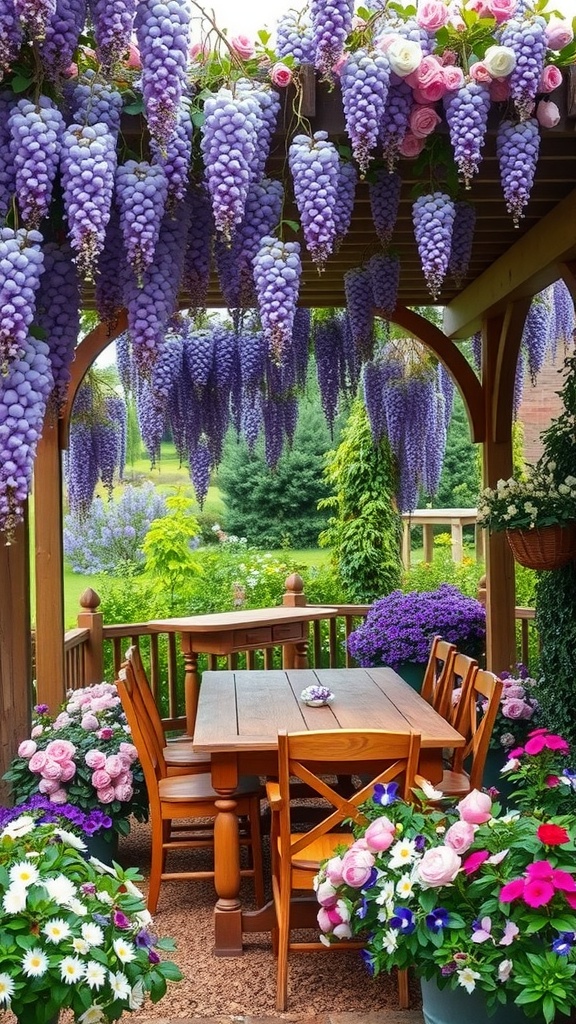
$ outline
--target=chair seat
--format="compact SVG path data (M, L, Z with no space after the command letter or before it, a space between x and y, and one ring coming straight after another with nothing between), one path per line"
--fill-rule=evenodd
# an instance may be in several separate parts
M334 832L325 834L292 856L291 861L292 867L312 871L318 870L321 862L334 856L335 849L339 846L350 846L354 841L353 834ZM291 837L291 842L296 842L304 833L293 833Z
M158 784L159 794L162 801L179 802L187 802L196 801L200 802L220 800L222 796L214 790L211 784L211 776L207 773L195 775L183 775L161 779ZM263 790L257 776L246 776L240 778L238 788L231 794L231 798L242 797L258 794Z
M438 789L446 796L466 796L470 791L470 779L466 772L457 772L450 770L444 770L441 783L434 787Z

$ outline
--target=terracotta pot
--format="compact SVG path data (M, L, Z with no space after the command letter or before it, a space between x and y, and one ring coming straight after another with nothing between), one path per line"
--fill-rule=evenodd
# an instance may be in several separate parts
M507 530L506 535L516 561L523 566L540 571L548 571L560 568L576 558L576 521L562 525L556 524L551 526L529 529Z

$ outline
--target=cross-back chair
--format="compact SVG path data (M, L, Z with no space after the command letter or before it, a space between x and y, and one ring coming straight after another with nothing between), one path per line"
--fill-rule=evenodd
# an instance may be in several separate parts
M131 661L125 661L119 673L117 687L145 777L150 807L151 835L151 863L147 907L152 914L157 907L162 881L210 879L214 877L214 869L168 871L166 863L168 852L185 849L213 848L213 823L217 813L216 802L221 798L212 787L209 773L169 776L162 748L139 693ZM237 802L237 814L248 823L249 831L242 831L239 841L248 847L251 858L251 867L242 870L241 874L253 877L257 906L263 905L264 899L260 821L260 801L263 790L257 777L244 777L231 797Z
M487 670L477 669L463 686L457 710L458 714L454 725L466 738L466 746L454 750L450 767L444 771L441 783L434 786L445 795L463 797L472 790L482 788L483 774L491 736L499 706L502 689L502 682L495 674Z
M453 685L453 665L457 650L455 645L444 640L439 636L434 636L427 664L421 689L421 695L437 712L445 717L451 698L450 691Z
M457 723L462 717L461 698L455 701L455 692L458 691L461 696L470 685L478 669L478 661L460 652L456 651L451 661L450 669L443 683L443 690L434 709L453 726L462 732Z
M348 831L334 831L348 820L363 824L367 821L359 808L372 795L375 783L400 782L400 796L410 800L420 751L420 733L394 733L378 730L337 730L323 732L279 733L279 774L277 782L267 782L267 793L272 813L271 838L272 883L277 925L273 932L273 946L278 959L277 974L277 1010L284 1011L287 1005L288 951L306 952L361 948L362 943L345 941L325 946L319 942L291 941L291 899L294 891L312 891L314 878L323 860L332 856L337 846L351 845L354 838L348 824ZM296 778L326 802L326 815L306 833L294 832L291 811L291 782ZM326 775L341 769L353 775L369 776L371 780L347 797L327 782ZM398 972L400 1006L408 1006L408 985L406 972Z
M155 735L163 753L169 776L185 774L209 772L211 767L210 757L193 751L191 737L184 737L172 742L167 743L161 718L142 660L139 648L134 644L126 651L125 658L132 668L134 680L139 695L153 727Z

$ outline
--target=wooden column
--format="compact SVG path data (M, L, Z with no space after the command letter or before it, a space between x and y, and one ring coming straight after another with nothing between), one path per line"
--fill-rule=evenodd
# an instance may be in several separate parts
M524 321L530 302L529 298L509 305L504 315L492 317L484 322L482 346L482 377L486 415L486 438L483 450L483 476L484 486L494 487L499 479L508 479L513 473L512 426L512 409L515 369ZM509 670L516 660L515 627L515 570L514 560L504 532L486 533L486 559L487 667L494 672Z
M47 414L42 437L38 445L34 474L36 570L36 676L38 701L47 704L54 714L65 697L64 646L63 546L62 541L62 480L58 422L54 414Z
M79 628L87 628L91 631L84 658L84 685L90 685L103 682L103 614L99 611L100 597L92 588L87 588L80 597L80 604L82 611L77 617L77 624Z
M29 554L27 521L17 528L12 544L6 545L4 536L0 537L0 771L0 778L8 768L20 742L29 737L31 717L32 691L30 604L29 597ZM9 786L0 779L0 803L9 804Z

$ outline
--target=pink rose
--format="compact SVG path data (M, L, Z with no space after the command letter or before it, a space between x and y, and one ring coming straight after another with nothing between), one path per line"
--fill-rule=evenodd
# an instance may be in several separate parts
M76 764L71 760L69 761L61 763L61 775L60 777L62 782L68 782L75 776L76 772Z
M47 759L47 760L42 770L42 776L47 779L52 780L62 780L62 764L52 759Z
M132 41L129 45L129 51L127 63L127 67L132 70L139 70L142 66L139 48Z
M509 20L513 16L516 6L516 0L488 0L487 4L489 12L495 19L499 23Z
M432 106L427 106L416 105L413 109L410 115L410 129L417 138L425 138L433 132L437 125L441 122L441 119Z
M31 772L37 773L41 773L48 760L46 753L42 750L37 750L31 757L28 763L28 766Z
M47 756L58 762L67 761L74 757L76 750L74 744L66 740L56 740L50 742L46 748L46 752Z
M324 866L324 870L327 880L332 883L333 886L339 886L342 882L342 856L334 856L328 860Z
M119 753L126 756L131 764L138 758L138 753L136 747L131 743L126 742L122 742L119 746Z
M384 54L396 40L402 38L396 33L392 32L388 32L380 35L375 44L375 48L379 50Z
M115 799L115 791L113 786L102 788L96 789L96 794L97 798L101 803L105 804L112 803Z
M487 84L491 83L493 79L486 66L482 61L478 61L471 65L469 71L471 79L475 82Z
M93 786L97 789L103 789L109 787L111 784L111 779L107 772L103 769L97 769L92 773L91 780Z
M444 843L460 855L467 851L474 841L475 831L474 825L464 820L460 820L452 825L447 831L444 837Z
M445 96L448 91L443 73L442 76L429 84L425 86L419 86L413 89L413 96L415 101L421 104L436 103Z
M344 854L342 865L342 877L344 882L354 888L359 888L366 883L371 874L375 859L372 853L366 849L358 849L353 846Z
M506 679L503 683L503 700L506 700L510 698L525 698L525 690L523 686L514 682L507 683Z
M502 701L501 707L502 713L506 718L514 720L531 719L533 712L533 708L522 699L510 698Z
M318 912L317 919L321 931L325 934L333 933L337 937L341 939L351 937L351 930L349 926L350 913L344 901L339 900L335 906L331 908L321 907Z
M63 74L63 78L70 79L78 77L78 65L73 61L65 70Z
M87 766L95 770L95 769L103 769L106 762L106 755L101 751L94 749L90 749L85 756L85 762Z
M383 816L372 821L366 830L364 838L369 850L375 853L387 850L391 845L395 838L395 826L387 817Z
M569 22L552 17L548 23L545 30L545 35L548 47L552 50L561 50L571 42L574 37L572 28Z
M406 158L416 158L422 151L425 144L424 140L416 137L410 132L407 131L399 147L399 151L400 155Z
M463 71L460 67L448 65L443 68L443 75L445 87L447 92L452 92L461 88L464 83L464 76Z
M417 875L424 886L434 888L452 883L461 867L461 859L452 847L440 846L428 850L424 853L416 868Z
M124 782L115 785L114 787L115 799L123 802L127 802L131 800L133 796L133 787Z
M538 91L545 93L551 92L557 88L562 84L563 79L561 70L554 65L548 65L543 68Z
M110 739L113 737L114 731L111 727L104 727L99 729L96 733L97 738L105 741Z
M37 738L43 734L44 729L42 725L37 725L32 728L31 733L31 738L33 739Z
M494 80L490 86L490 97L493 102L506 102L510 96L510 84L508 80Z
M419 26L428 31L433 32L442 27L447 23L449 16L448 7L440 0L424 0L418 7L416 19Z
M68 796L67 791L63 788L59 788L50 794L50 801L55 804L61 805L68 802Z
M488 3L488 0L467 0L465 7L466 10L470 10L476 12L481 17L490 17L490 11Z
M254 42L248 36L240 34L231 38L230 41L230 45L235 54L243 60L248 60L254 56L255 50Z
M45 795L50 795L61 789L59 780L52 780L41 778L38 784L38 788L39 792Z
M337 901L337 890L327 878L317 886L316 895L319 904L323 907L331 907L335 905Z
M270 77L273 84L281 88L287 87L292 82L292 72L286 65L281 62L277 62L272 66L270 73Z
M423 57L415 71L408 75L405 79L412 88L424 88L438 81L442 81L443 67L437 56L427 55Z
M81 727L86 731L94 731L98 729L100 724L97 718L94 714L88 713L83 716L81 720Z
M551 128L557 125L560 120L560 112L557 104L551 101L541 100L536 107L536 117L540 125L545 128Z
M18 747L18 756L28 759L36 752L37 748L37 744L31 738L20 743Z
M68 726L72 720L70 716L67 712L61 712L53 722L53 729L57 731Z
M111 779L114 779L122 773L125 769L125 763L121 756L113 754L107 757L105 762L104 769L107 772Z
M458 812L462 820L471 824L481 824L487 822L492 817L491 813L492 803L490 796L477 790L472 790L465 798L460 801L457 807Z

